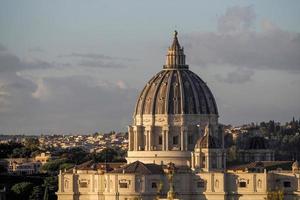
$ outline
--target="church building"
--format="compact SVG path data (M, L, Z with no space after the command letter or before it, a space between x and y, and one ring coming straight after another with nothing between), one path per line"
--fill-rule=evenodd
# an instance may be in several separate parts
M274 194L283 196L285 200L293 200L300 199L300 172L298 162L273 161L273 159L252 162L246 165L227 168L226 163L226 152L224 146L224 134L218 122L219 113L215 99L207 84L196 74L189 69L184 52L184 48L179 44L177 31L175 31L173 41L167 52L166 62L162 70L148 81L138 97L134 110L133 123L128 128L128 136L129 144L127 158L127 164L120 166L102 165L98 163L88 162L65 171L59 173L59 188L57 192L58 200L139 200L170 199L193 200L264 200ZM284 170L280 167L285 163L291 166L292 170Z

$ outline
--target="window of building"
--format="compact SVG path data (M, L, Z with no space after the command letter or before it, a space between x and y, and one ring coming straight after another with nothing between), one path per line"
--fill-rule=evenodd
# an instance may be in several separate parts
M119 185L120 188L128 188L128 184L124 182L120 182Z
M193 144L193 139L194 141L193 135L188 135L188 144Z
M284 181L283 184L284 187L291 187L291 182L289 181Z
M79 184L81 188L87 188L88 186L88 181L86 180L80 180L80 183Z
M201 161L200 166L201 168L205 168L206 161L205 156L205 155L201 153Z
M179 141L179 136L173 136L173 145L178 145Z
M216 153L212 153L211 157L210 157L212 165L212 168L216 169L217 167L217 160L218 158Z
M153 188L157 188L157 183L156 182L152 182L151 187Z
M159 136L158 140L158 144L161 145L162 145L162 136Z
M247 184L245 181L241 181L240 183L239 181L239 187L244 188L248 185Z
M203 181L198 181L197 183L197 187L200 188L204 188L205 186L205 182Z

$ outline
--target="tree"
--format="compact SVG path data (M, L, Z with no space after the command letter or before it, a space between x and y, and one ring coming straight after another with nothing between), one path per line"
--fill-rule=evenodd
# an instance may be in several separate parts
M38 149L39 147L39 142L38 138L37 138L29 137L31 138L26 138L24 144L26 148L32 150L30 151L34 151Z
M7 143L3 143L3 145L1 142L0 147L0 158L8 158L11 153L12 155L12 153L15 148L19 148L24 147L21 143L11 142Z
M44 187L45 188L43 200L56 200L56 196L55 193L58 189L58 181L57 176L52 176L50 177L46 177L44 180L43 188Z
M29 197L29 200L41 200L43 196L43 188L40 186L36 186L34 187L33 187L32 191Z
M107 148L103 150L99 153L96 153L91 155L91 159L92 159L96 162L123 162L124 160L123 155L124 157L123 151L110 148Z
M284 200L284 195L282 191L280 190L275 190L277 191L272 191L268 192L266 200Z
M2 173L6 173L7 172L7 168L5 166L1 165L0 166L0 175Z
M12 186L11 190L14 194L17 200L18 199L28 199L30 193L32 188L33 188L33 184L30 182L21 182L19 183L18 183Z
M30 157L31 153L31 152L28 148L22 147L21 148L17 148L13 149L11 156L11 157L16 158L23 158Z
M74 164L72 163L64 163L60 165L59 168L61 170L68 169L74 166Z
M42 170L44 171L51 172L57 172L60 168L60 166L68 162L68 160L64 158L63 159L59 159L50 161L46 163L42 166Z
M73 148L69 150L66 155L67 159L71 162L75 164L79 164L84 162L87 161L88 157L88 153L86 152L81 148Z

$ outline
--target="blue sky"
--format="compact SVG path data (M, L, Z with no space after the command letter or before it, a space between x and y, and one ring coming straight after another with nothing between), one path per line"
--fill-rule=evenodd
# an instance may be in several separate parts
M220 112L220 122L236 124L274 119L280 121L285 121L297 116L300 112L298 84L300 85L299 71L300 43L300 1L295 0L287 1L187 1L172 0L158 1L109 1L91 0L87 1L71 0L56 0L48 1L28 0L24 1L10 0L1 0L0 5L0 82L0 129L5 132L37 132L50 130L64 132L85 132L117 130L126 130L126 125L130 124L136 97L148 79L162 68L165 59L166 49L170 43L174 29L178 29L180 42L185 48L190 69L198 74L208 83L217 100Z

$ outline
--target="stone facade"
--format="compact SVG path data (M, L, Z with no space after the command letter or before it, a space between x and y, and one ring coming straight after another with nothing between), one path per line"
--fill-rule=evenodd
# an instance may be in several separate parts
M293 164L293 170L287 171L267 171L267 166L260 162L250 166L232 170L226 169L226 157L223 133L219 127L217 106L213 96L206 84L199 77L189 70L185 62L184 52L178 41L176 31L173 42L168 51L166 64L161 71L148 82L137 101L134 113L133 124L128 127L129 139L129 146L126 165L110 169L102 166L85 164L59 174L59 189L57 193L58 200L139 200L167 199L198 200L265 200L270 192L283 191L284 199L291 200L300 199L300 174L298 162Z
M264 200L270 191L275 191L279 190L283 191L285 200L293 200L300 199L300 185L299 172L286 171L240 172L197 172L193 171L187 172L182 172L178 171L174 176L174 187L176 198L184 200L204 200L211 199L216 200L220 199L225 200L237 199L242 200ZM59 174L59 190L57 193L59 200L73 200L78 199L83 200L87 199L100 200L113 200L117 199L122 200L136 199L153 200L158 196L158 188L160 184L162 188L160 195L161 197L166 196L169 189L169 186L166 174L150 174L128 173L119 173L109 172L105 173L95 170L79 170L72 172L67 172Z

